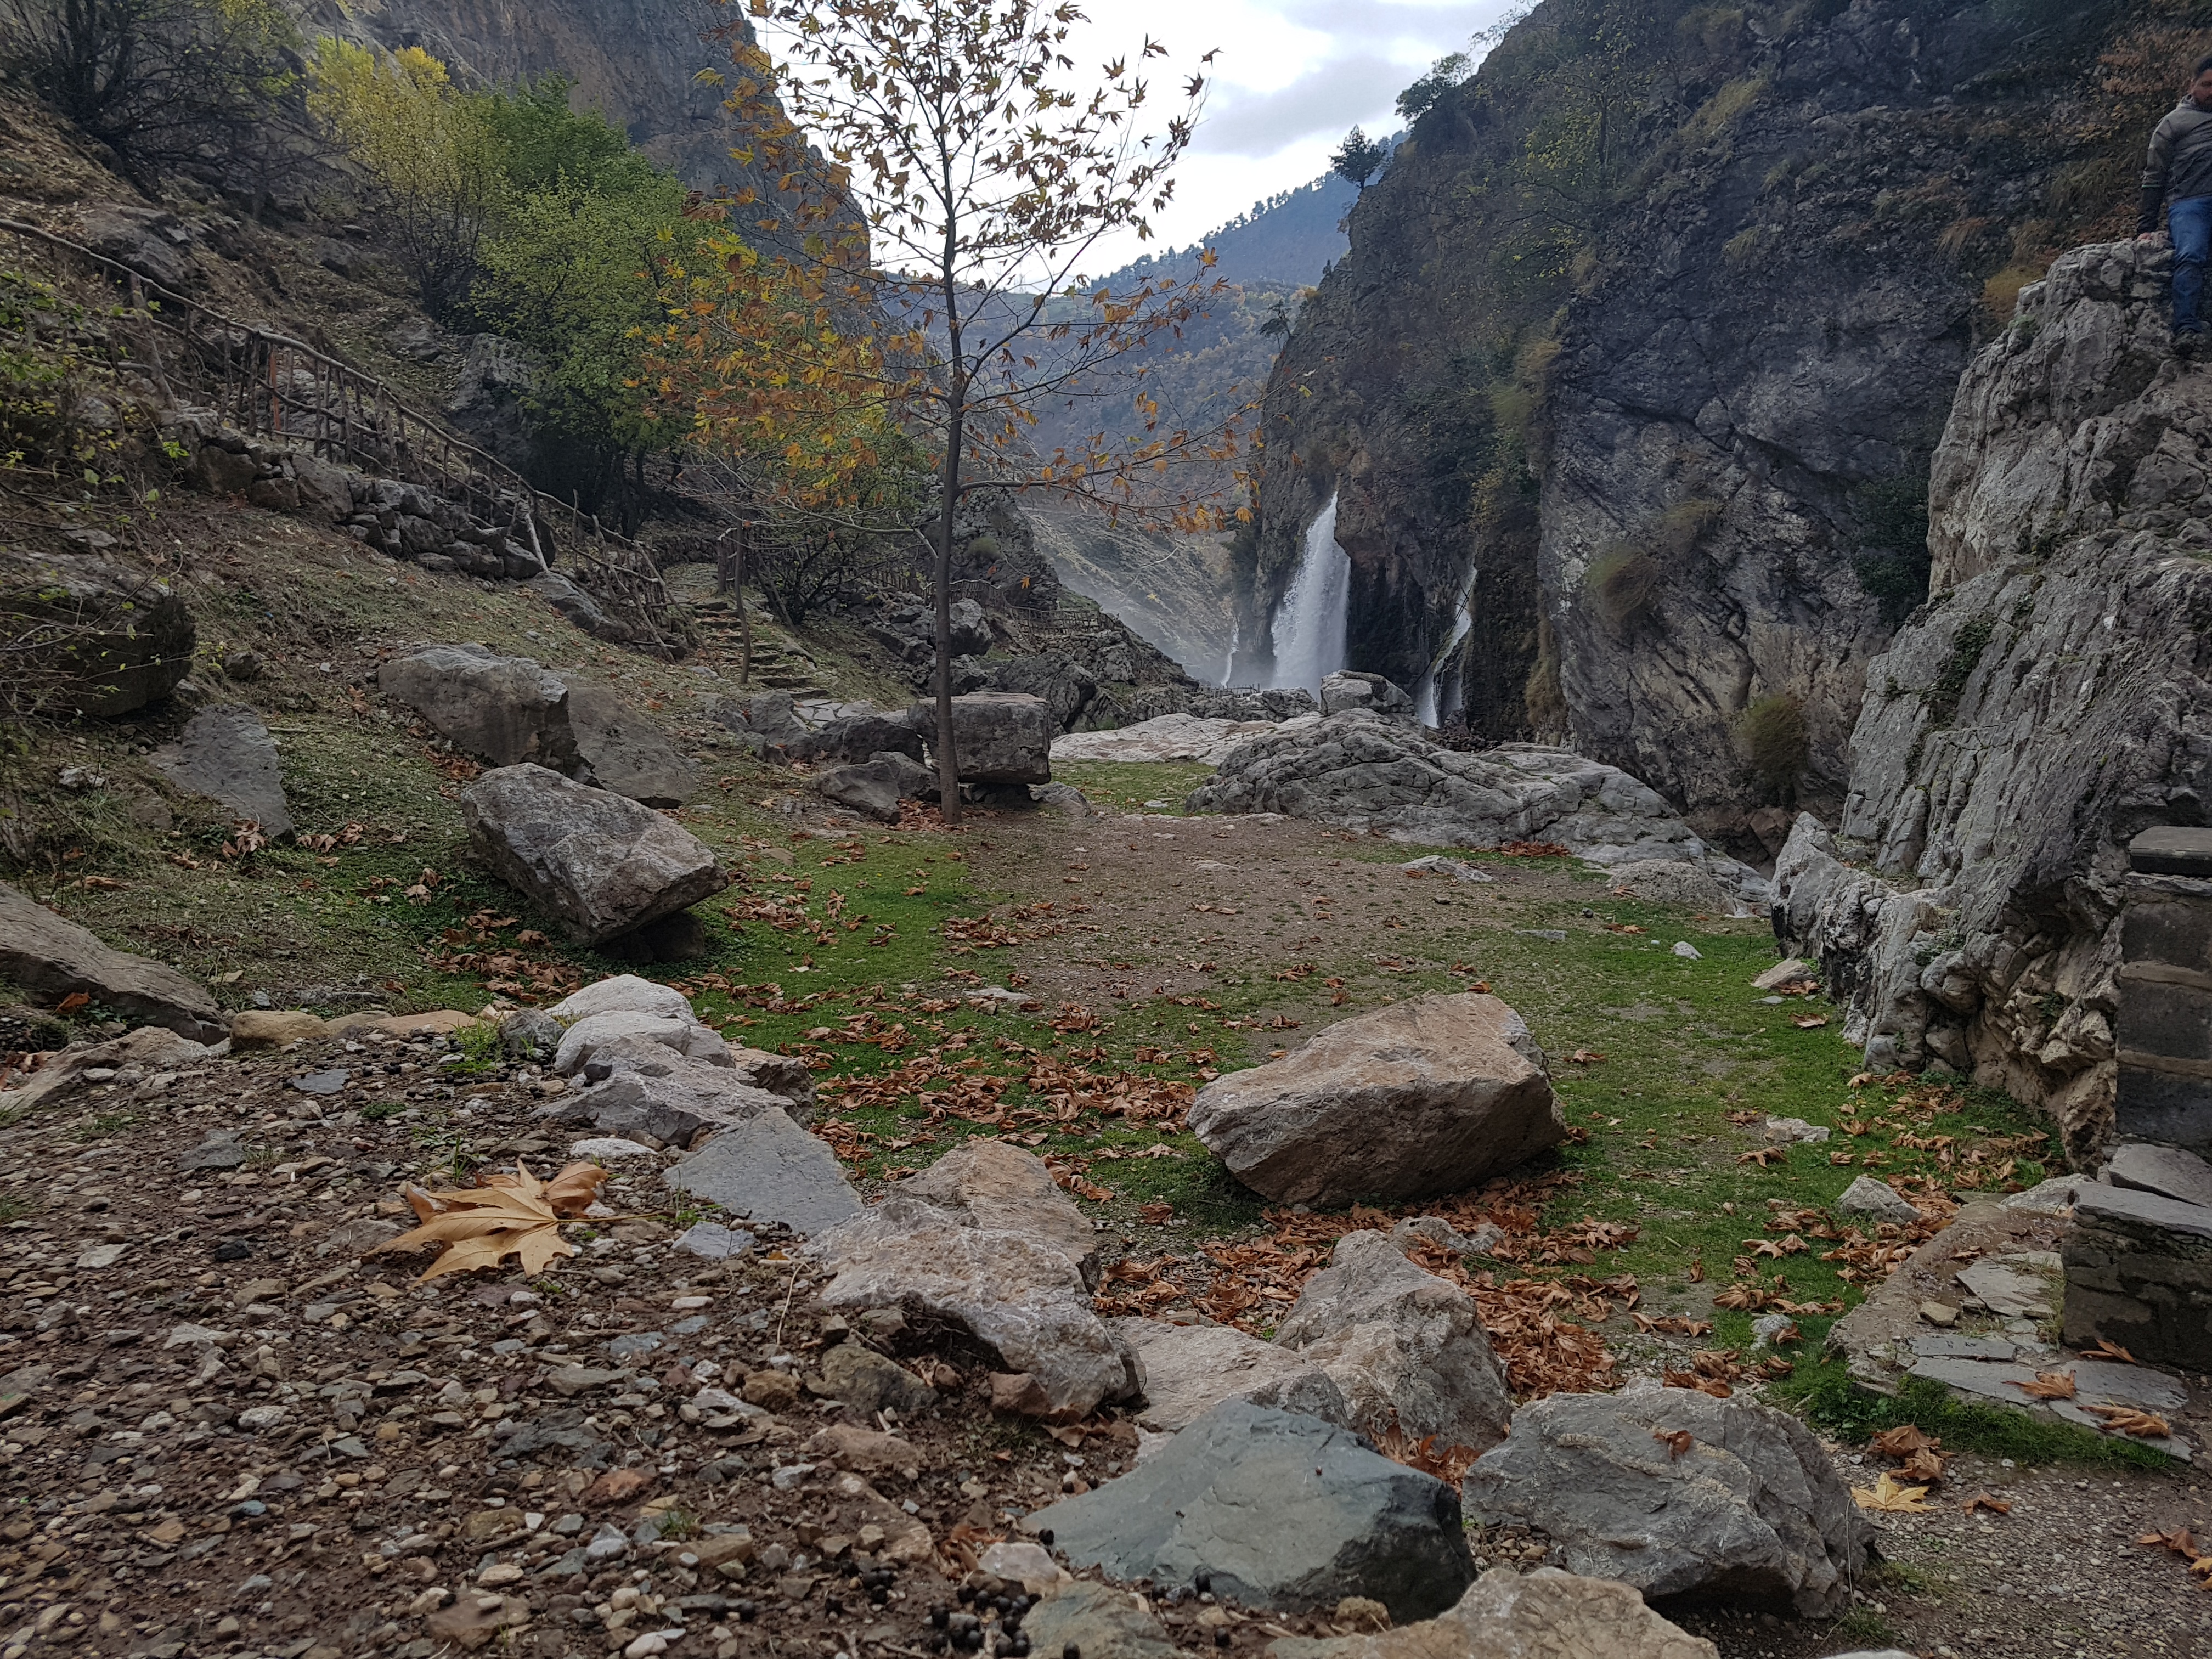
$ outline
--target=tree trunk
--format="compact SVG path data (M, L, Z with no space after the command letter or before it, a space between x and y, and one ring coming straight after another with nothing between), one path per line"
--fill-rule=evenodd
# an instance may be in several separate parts
M964 386L956 366L948 413L945 452L941 480L942 496L934 556L936 700L937 703L937 757L940 809L945 823L957 824L962 821L951 680L951 646L950 612L950 588L964 411Z

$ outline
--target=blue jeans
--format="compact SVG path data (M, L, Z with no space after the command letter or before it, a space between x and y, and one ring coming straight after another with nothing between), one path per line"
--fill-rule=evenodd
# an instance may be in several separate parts
M2169 229L2172 245L2172 326L2176 333L2201 331L2205 326L2200 313L2209 249L2212 249L2212 196L2198 196L2174 200L2168 208Z

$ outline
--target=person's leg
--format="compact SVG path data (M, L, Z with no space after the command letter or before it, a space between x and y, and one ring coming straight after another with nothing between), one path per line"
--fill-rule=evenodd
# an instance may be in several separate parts
M2170 204L2169 229L2172 244L2172 288L2173 330L2178 334L2193 334L2204 327L2201 307L2208 252L2212 247L2212 196L2182 198Z

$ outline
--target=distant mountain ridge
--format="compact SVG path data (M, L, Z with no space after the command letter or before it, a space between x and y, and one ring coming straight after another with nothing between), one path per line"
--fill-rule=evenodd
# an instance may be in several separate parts
M1358 194L1356 185L1331 173L1255 204L1250 210L1218 228L1196 245L1138 259L1097 280L1118 291L1158 276L1188 276L1201 247L1213 247L1218 258L1212 274L1236 283L1310 286L1319 282L1327 266L1348 251L1348 237L1340 226Z

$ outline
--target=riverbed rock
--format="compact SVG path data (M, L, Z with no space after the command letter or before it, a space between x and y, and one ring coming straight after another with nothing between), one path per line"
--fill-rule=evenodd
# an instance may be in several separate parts
M1191 812L1276 812L1430 845L1492 848L1510 842L1555 842L1585 860L1607 866L1656 860L1686 863L1705 872L1747 904L1765 904L1765 884L1754 872L1710 848L1659 794L1620 769L1540 744L1507 744L1478 752L1455 751L1430 743L1413 728L1357 710L1294 719L1240 745L1185 803Z
M379 684L387 696L414 710L459 750L492 767L504 768L527 763L565 773L577 763L577 746L569 714L570 689L562 678L531 659L500 655L477 644L430 644L384 662L378 671Z
M1500 1565L1486 1572L1454 1607L1435 1618L1376 1632L1318 1638L1280 1638L1267 1648L1269 1659L1720 1659L1713 1643L1692 1636L1648 1607L1629 1585L1542 1567L1527 1573Z
M1873 1176L1858 1176L1836 1200L1835 1208L1840 1215L1869 1217L1878 1221L1893 1221L1907 1226L1921 1219L1920 1211L1888 1185Z
M0 979L53 1002L82 992L94 1007L132 1021L161 1027L199 1043L214 1045L228 1036L227 1022L210 994L175 969L151 959L114 950L82 927L46 908L14 887L0 882Z
M882 1205L813 1240L812 1250L833 1278L818 1296L825 1310L848 1314L879 1310L898 1310L911 1327L953 1325L996 1352L1008 1374L1026 1375L1038 1389L1046 1415L1077 1420L1105 1401L1130 1397L1137 1389L1134 1363L1092 1309L1089 1291L1074 1262L1060 1249L1024 1234L969 1226L935 1206L896 1188Z
M1491 1173L1512 1167L1563 1139L1566 1131L1537 1046L1517 1013L1495 996L1472 993L1419 998L1340 1021L1281 1060L1225 1075L1203 1088L1188 1112L1191 1130L1246 1184L1278 1202L1334 1206L1362 1198L1403 1199L1462 1190Z
M1346 671L1325 676L1319 687L1320 707L1324 714L1356 710L1365 711L1388 720L1410 724L1415 717L1415 701L1403 689L1380 674Z
M1034 1154L994 1137L975 1137L964 1141L926 1170L900 1183L900 1192L927 1202L969 1227L1019 1234L1061 1251L1076 1266L1085 1284L1095 1290L1098 1276L1097 1236L1092 1224L1054 1181L1048 1166Z
M664 1174L666 1184L714 1203L732 1217L757 1223L782 1223L804 1237L820 1234L861 1214L861 1206L828 1145L795 1123L780 1109L763 1109L743 1121L724 1128Z
M589 1069L606 1073L583 1087L565 1091L538 1109L538 1116L572 1126L589 1126L610 1135L647 1134L661 1143L688 1146L702 1133L734 1126L768 1112L781 1113L804 1127L812 1115L784 1097L748 1084L734 1068L688 1059L678 1049L647 1037L629 1036L613 1040L598 1049Z
M0 618L8 618L9 635L22 639L26 650L10 665L20 712L40 711L51 717L113 718L165 698L190 672L197 641L194 621L183 599L167 586L122 566L89 555L40 554L0 550Z
M641 1012L696 1024L698 1019L689 999L673 987L630 974L605 977L585 986L544 1010L544 1013L565 1026L596 1014L615 1012Z
M487 771L461 793L461 806L476 850L498 877L529 898L579 945L599 945L683 909L721 890L729 880L709 848L669 818L625 798L572 781L539 765L526 763Z
M257 823L265 836L276 839L292 833L293 822L284 793L276 744L258 714L242 704L204 709L188 720L177 742L159 748L148 757L148 763L179 787L216 802L240 820Z
M1554 1395L1522 1407L1506 1440L1474 1464L1464 1484L1469 1514L1486 1524L1525 1524L1543 1529L1571 1571L1627 1583L1650 1598L1692 1593L1723 1594L1739 1603L1770 1603L1805 1617L1834 1617L1846 1610L1874 1534L1812 1432L1790 1414L1744 1399L1718 1400L1693 1389L1665 1388L1643 1378L1616 1395ZM1677 1454L1667 1437L1680 1431L1692 1435L1691 1445Z
M1489 1341L1476 1304L1465 1291L1411 1262L1389 1235L1362 1230L1338 1239L1328 1268L1311 1277L1274 1334L1273 1345L1320 1367L1341 1389L1352 1410L1352 1425L1374 1439L1395 1426L1413 1441L1434 1437L1438 1448L1486 1451L1505 1437L1514 1413L1506 1375Z
M1054 1546L1076 1569L1099 1566L1112 1579L1150 1578L1158 1586L1188 1585L1204 1571L1216 1595L1249 1606L1304 1611L1357 1595L1381 1601L1398 1621L1431 1617L1455 1604L1474 1578L1457 1495L1448 1485L1377 1455L1349 1431L1318 1419L1232 1399L1215 1407L1131 1471L1091 1492L1036 1511L1027 1524L1054 1534Z
M576 1020L565 1030L554 1055L553 1070L569 1078L585 1067L602 1048L630 1039L661 1045L696 1060L713 1065L728 1053L721 1036L693 1020L675 1018L655 1013L612 1009Z
M1361 1427L1340 1388L1310 1356L1296 1355L1225 1325L1179 1325L1148 1318L1126 1317L1113 1321L1113 1330L1136 1353L1146 1404L1135 1419L1141 1429L1161 1434L1176 1433L1227 1398L1297 1413L1357 1431Z

